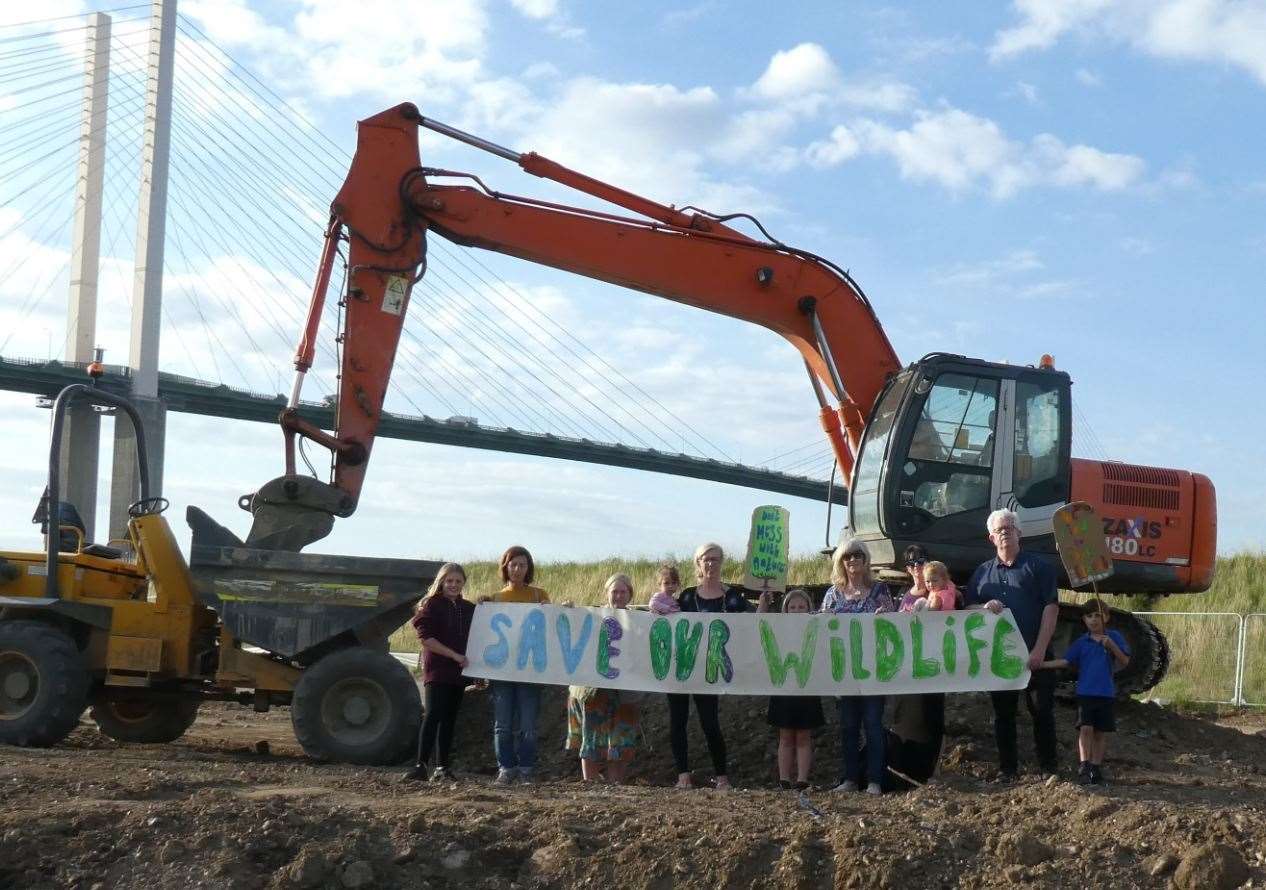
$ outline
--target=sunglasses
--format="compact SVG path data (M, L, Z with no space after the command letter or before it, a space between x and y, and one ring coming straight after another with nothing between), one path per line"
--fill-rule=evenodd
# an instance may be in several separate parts
M865 554L857 553L847 553L844 557L845 560L865 560Z
M926 564L927 560L925 559L920 558L916 559L908 560L905 564L907 568L920 567Z

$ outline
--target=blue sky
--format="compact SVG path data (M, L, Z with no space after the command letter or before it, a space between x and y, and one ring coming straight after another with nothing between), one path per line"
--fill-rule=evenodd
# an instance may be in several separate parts
M589 4L557 0L182 2L181 13L348 150L355 120L407 99L430 115L520 150L533 150L661 201L757 213L776 236L846 265L864 286L903 361L939 350L1028 364L1047 351L1073 376L1079 455L1203 471L1219 488L1220 550L1261 549L1266 541L1259 516L1266 480L1257 457L1266 428L1250 392L1266 335L1259 277L1266 260L1266 164L1255 122L1266 117L1266 3L1190 0L910 4L798 3L772 16L767 3ZM319 547L329 551L461 558L492 555L518 541L547 558L684 554L705 538L740 547L753 506L779 502L792 510L793 548L806 553L824 542L822 505L729 487L628 471L385 441L378 445L360 510ZM646 423L677 429L660 404L734 455L754 463L817 439L814 402L797 355L777 337L756 328L511 260L481 255L481 261L657 399L643 406ZM235 225L197 257L168 249L168 287L240 288L300 306L316 259L319 224L289 212ZM174 415L169 424L166 490L178 508L194 502L244 532L234 499L280 472L280 435L269 427ZM246 300L244 324L219 327L220 361L204 333L224 319L196 320L173 295L161 367L240 385L222 353L243 355L245 382L272 392L299 330ZM34 543L27 517L40 488L47 417L24 396L0 394L0 434L17 445L0 456L0 547ZM64 290L24 315L26 289L0 282L0 326L15 332L0 354L56 355L64 336ZM423 162L476 172L496 188L561 200L566 194L504 162L428 135ZM106 261L100 338L114 361L126 355L125 292L131 279L125 235ZM189 99L213 122L242 110L216 98L220 75L209 62L184 68ZM30 208L11 208L18 234L0 243L8 254L36 251L53 271L63 243L37 237ZM319 219L330 198L295 159L293 204ZM481 365L454 333L462 316L435 310L435 329L453 364ZM400 378L389 407L445 414L407 379ZM272 225L291 233L284 270L258 246ZM473 396L459 410L492 421L490 403ZM109 7L60 0L48 16ZM119 194L127 194L127 159L119 158Z

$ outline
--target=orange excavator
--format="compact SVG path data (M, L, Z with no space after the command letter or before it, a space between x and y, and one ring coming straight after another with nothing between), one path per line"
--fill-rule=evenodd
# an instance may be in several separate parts
M1212 581L1216 545L1216 505L1213 484L1199 473L1071 457L1071 379L1045 355L1035 366L1018 366L935 352L903 368L864 292L848 272L826 259L775 240L754 218L660 204L584 175L534 153L518 153L427 118L407 102L360 122L355 159L334 203L306 326L295 360L296 382L282 419L287 472L240 501L254 516L247 546L296 551L329 533L335 517L348 517L357 507L413 285L425 274L427 235L434 233L458 244L492 250L766 326L799 351L820 407L821 424L848 485L850 530L869 544L876 566L896 580L904 547L921 542L961 580L993 552L984 525L990 511L1004 506L1018 513L1025 549L1045 554L1057 565L1051 515L1068 501L1089 501L1100 515L1116 571L1100 592L1162 594L1204 591ZM421 126L517 163L522 169L626 210L612 214L493 191L474 175L421 166L418 139ZM300 416L299 400L304 374L309 371L335 257L345 242L349 267L343 309L342 351L335 430L326 432ZM1136 655L1118 685L1131 692L1151 687L1163 676L1168 657L1165 639L1145 620L1117 611ZM332 479L327 482L295 472L296 438L320 443L332 453ZM765 237L754 239L731 225L742 218Z

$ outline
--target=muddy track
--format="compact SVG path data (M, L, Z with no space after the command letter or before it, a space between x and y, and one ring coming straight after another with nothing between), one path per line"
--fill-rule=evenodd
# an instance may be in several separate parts
M663 709L651 703L645 728L650 745L630 787L581 785L574 760L560 752L561 726L543 719L541 783L505 788L493 784L487 702L473 698L458 740L460 782L442 785L401 785L398 770L313 763L300 753L284 710L263 715L227 704L205 708L189 735L173 745L119 746L84 723L63 746L48 750L0 749L0 887L241 887L678 887L1169 886L1217 887L1238 865L1257 884L1265 882L1266 741L1256 734L1266 723L1254 715L1218 722L1136 703L1122 709L1111 785L1094 789L1029 776L1016 785L993 785L991 714L983 696L952 697L944 769L927 788L877 799L816 789L803 797L772 788L773 736L764 723L764 701L735 699L721 705L739 791L673 791ZM834 783L833 725L818 738L817 783ZM1062 758L1072 764L1073 711L1064 703L1058 713ZM541 714L561 713L562 696L551 692ZM691 752L703 764L702 739L695 736ZM1022 753L1027 753L1027 725L1021 725Z

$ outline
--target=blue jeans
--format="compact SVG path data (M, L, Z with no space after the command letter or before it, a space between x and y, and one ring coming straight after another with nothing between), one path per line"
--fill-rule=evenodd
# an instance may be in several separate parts
M502 681L491 681L494 706L494 747L498 766L502 769L519 769L531 771L536 765L536 725L541 686L537 684Z
M866 741L866 782L881 784L885 770L885 730L883 724L883 717L886 700L884 696L850 696L837 699L841 731L841 779L862 783L860 756L859 729L864 729Z

